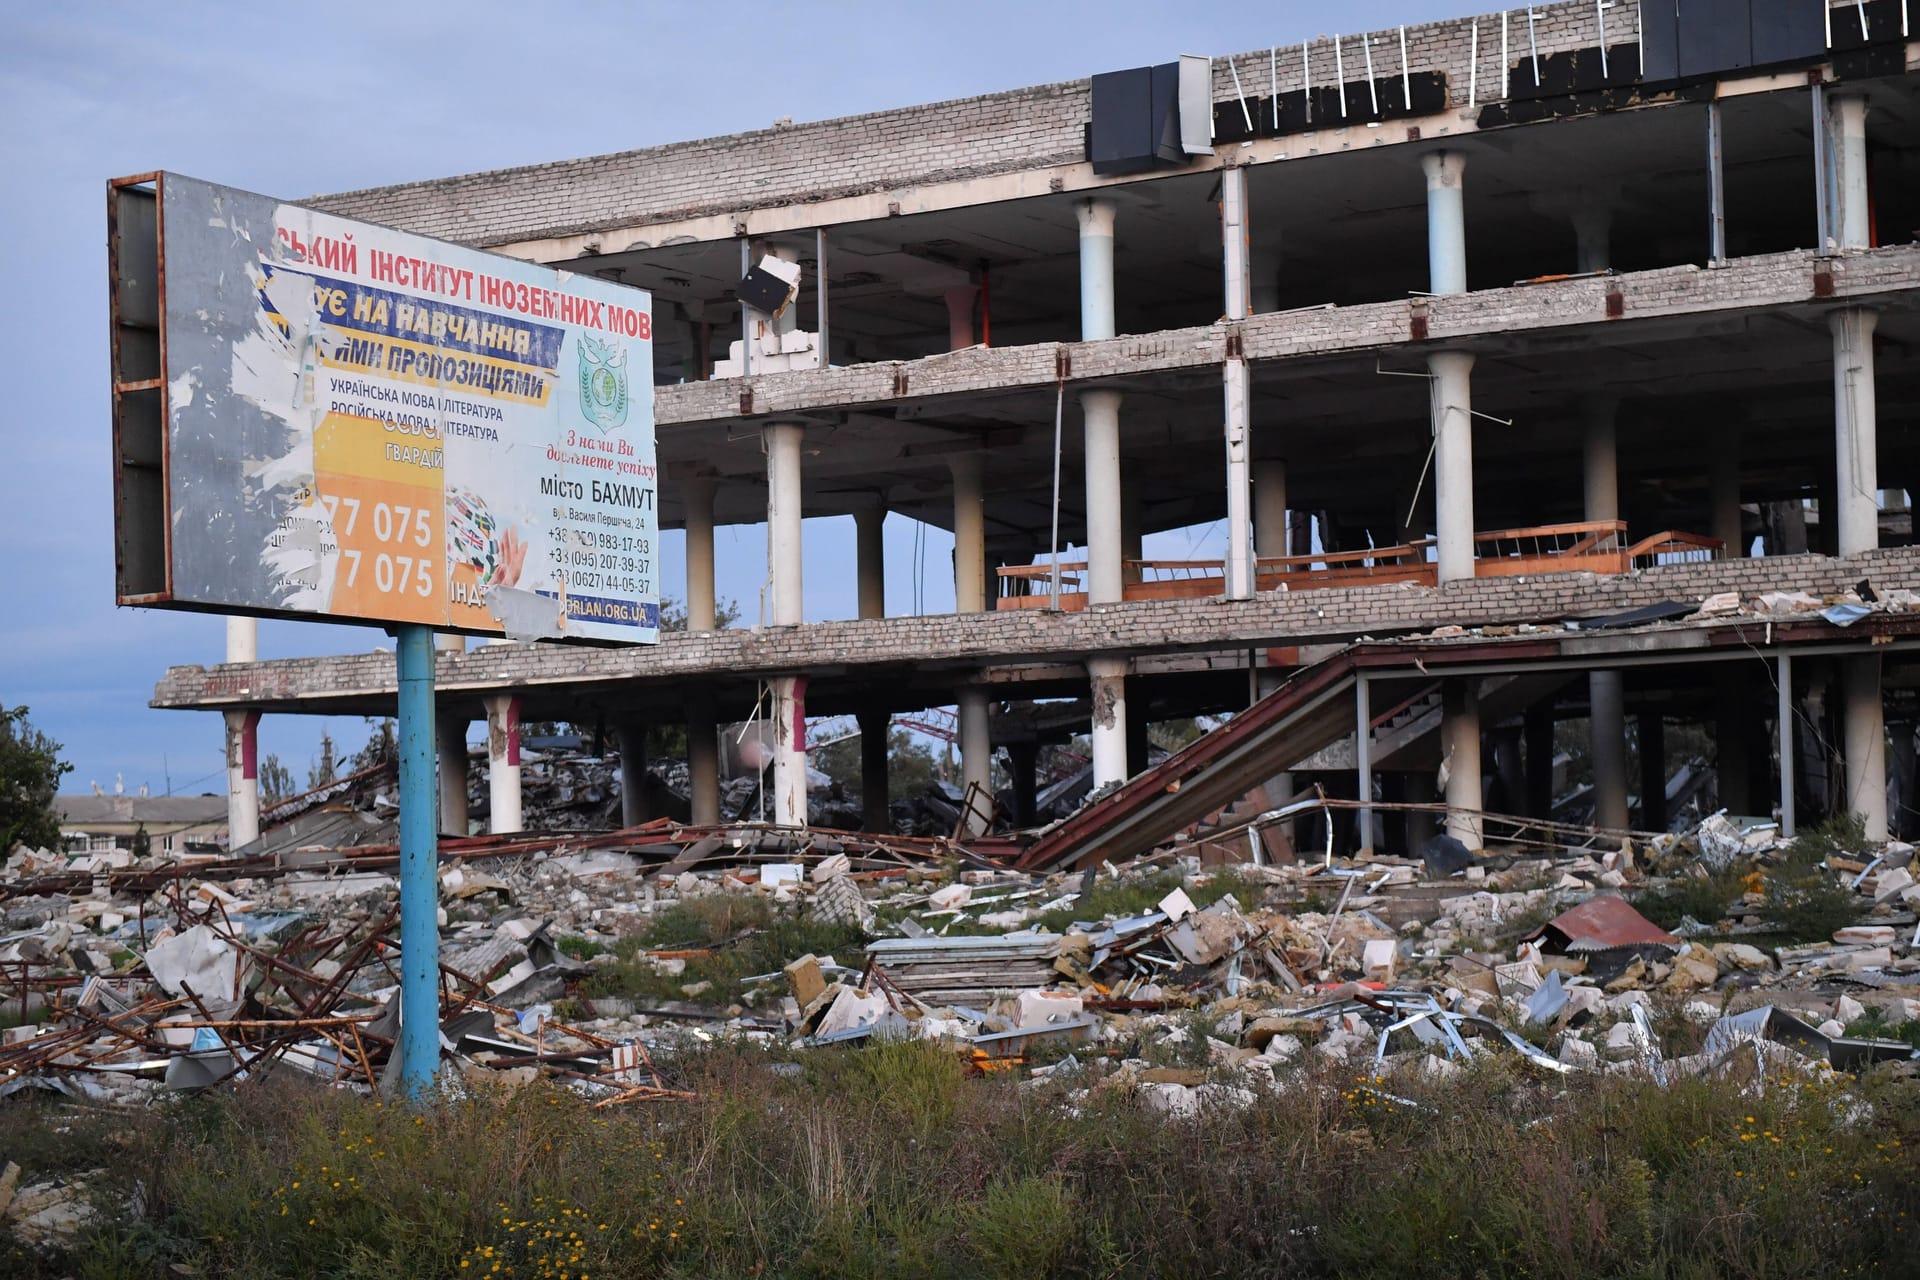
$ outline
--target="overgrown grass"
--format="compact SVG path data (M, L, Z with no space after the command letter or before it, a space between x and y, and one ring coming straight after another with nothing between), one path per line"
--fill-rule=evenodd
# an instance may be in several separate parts
M1920 1050L1920 1019L1894 1020L1880 1006L1868 1006L1865 1013L1847 1024L1844 1031L1847 1036L1872 1039L1901 1040Z
M779 910L759 895L717 894L685 900L657 914L644 932L617 945L617 963L596 969L583 983L582 993L586 998L619 997L640 1000L683 1000L686 986L707 982L713 985L698 997L702 1002L727 1005L746 995L742 978L779 971L792 961L810 953L857 969L864 958L864 936L854 927L817 921L792 909ZM675 976L664 972L644 953L651 950L704 951L710 954L687 956L685 971ZM784 983L773 986L784 994Z
M1187 883L1178 871L1169 870L1150 876L1097 879L1091 889L1066 905L1039 912L1014 928L1064 933L1076 922L1142 915L1156 910L1160 901L1176 888L1184 888L1197 907L1205 908L1231 893L1244 909L1259 903L1268 886L1229 869L1208 873L1200 883ZM1009 929L984 924L978 916L1046 900L1037 897L999 906L987 901L971 904L956 917L938 917L922 921L930 928L946 937L1001 935ZM918 916L914 908L883 907L877 916L882 933L902 916ZM998 886L980 891L984 899L995 898L1006 891ZM1071 881L1060 896L1076 891Z
M1784 862L1768 871L1764 895L1763 914L1796 942L1828 941L1835 931L1854 922L1861 913L1863 902L1848 886L1846 878L1820 865L1828 858L1841 857L1862 861L1872 856L1873 844L1865 839L1863 823L1857 815L1845 814L1799 836L1788 847Z
M108 1170L103 1202L115 1209L56 1257L0 1245L0 1273L25 1277L352 1277L505 1275L858 1277L1231 1276L1685 1277L1910 1274L1920 1194L1910 1153L1920 1134L1915 1083L1884 1071L1859 1084L1682 1080L1665 1089L1626 1076L1541 1080L1502 1057L1446 1081L1373 1080L1325 1063L1303 1069L1244 1109L1204 1108L1193 1120L1167 1120L1123 1084L1078 1093L996 1077L966 1079L955 1056L922 1043L808 1054L798 1075L774 1074L764 1053L724 1046L672 1064L700 1101L598 1112L547 1088L446 1102L426 1116L291 1082L110 1118L112 1153L86 1152ZM0 1133L0 1156L22 1159L31 1181L62 1156L46 1133L76 1121L70 1111L13 1106Z
M1786 847L1781 863L1765 871L1759 913L1776 928L1780 944L1828 940L1834 931L1853 922L1861 912L1861 900L1847 887L1846 878L1822 867L1823 862L1836 857L1865 862L1878 848L1866 839L1861 818L1847 813L1801 834ZM1725 918L1747 891L1752 868L1738 864L1708 875L1682 874L1662 888L1639 893L1633 900L1637 910L1662 928L1675 929L1686 916L1709 926Z
M1702 876L1682 874L1662 888L1643 892L1634 898L1633 904L1644 916L1663 929L1670 930L1678 928L1686 916L1709 927L1725 919L1746 891L1746 878L1737 870L1729 869L1718 873Z
M1187 883L1178 871L1168 871L1151 877L1099 878L1088 891L1069 904L1041 913L1027 922L1027 927L1054 932L1066 931L1075 921L1098 921L1108 916L1125 917L1142 915L1157 909L1159 903L1174 890L1184 888L1191 902L1203 909L1232 894L1243 908L1257 904L1265 886L1228 870L1211 874L1201 883Z
M51 1010L45 1006L37 1006L29 1009L23 1017L17 1000L6 1000L0 1003L0 1030L6 1030L29 1024L38 1025L50 1021L52 1014Z
M1866 838L1864 819L1858 814L1849 812L1835 815L1823 824L1798 834L1789 846L1789 860L1803 862L1819 862L1835 856L1864 862L1880 850L1878 843Z

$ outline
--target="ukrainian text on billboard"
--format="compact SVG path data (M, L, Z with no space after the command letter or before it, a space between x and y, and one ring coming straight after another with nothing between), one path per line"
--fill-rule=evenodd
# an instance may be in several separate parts
M593 276L562 272L167 175L165 187L170 438L181 457L226 432L241 455L230 566L267 599L226 601L242 607L510 634L644 642L657 637L657 490L648 294ZM205 535L178 522L209 505L175 463L175 594L194 599L180 544Z

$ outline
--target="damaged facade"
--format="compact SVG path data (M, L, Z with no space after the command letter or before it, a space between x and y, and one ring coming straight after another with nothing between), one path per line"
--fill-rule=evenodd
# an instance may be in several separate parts
M1581 740L1592 781L1573 810L1599 828L1656 830L1719 808L1796 825L1858 811L1873 835L1912 834L1915 758L1905 610L1915 562L1905 488L1913 460L1913 304L1920 278L1910 59L1898 4L1883 0L1822 26L1757 5L1746 45L1703 50L1673 12L1641 29L1647 7L1563 4L1212 59L1210 140L1135 156L1122 75L578 161L333 196L324 209L645 286L653 292L663 526L684 529L689 630L619 652L447 641L437 674L446 796L463 792L465 725L488 722L486 831L522 828L520 722L568 720L623 746L623 778L641 775L647 726L686 727L685 818L721 821L720 723L768 727L768 819L808 824L808 719L855 716L867 741L862 826L888 827L884 744L890 719L950 705L964 787L999 804L961 804L968 830L1034 827L1042 747L1086 735L1088 789L1107 791L1146 770L1151 723L1236 713L1353 639L1540 630L1568 662L1522 676L1519 645L1442 679L1409 660L1363 673L1340 695L1346 732L1242 768L1217 810L1256 790L1274 804L1311 787L1384 807L1337 823L1336 846L1417 852L1432 834L1419 807L1445 801L1447 830L1471 848L1487 839L1478 812L1555 816L1555 726ZM358 655L255 663L242 636L224 666L170 670L154 704L228 716L236 847L249 836L251 740L259 714L387 713L395 695L390 663ZM956 614L884 617L880 523L889 513L953 530ZM801 517L855 521L859 618L802 622ZM713 529L769 524L769 599L755 626L714 630ZM1142 538L1221 522L1228 554L1218 561L1147 558ZM741 308L742 270L767 261L799 290L777 315ZM1559 634L1604 619L1639 624L1603 653ZM1670 760L1664 742L1705 732L1713 750ZM629 784L623 824L665 812Z
M534 1004L576 990L581 977L541 929L608 945L671 901L724 891L806 900L880 939L867 957L781 957L796 1006L767 1024L813 1038L856 1033L889 1015L1023 1042L1032 1008L986 1009L1010 989L1126 1004L1260 980L1296 993L1419 960L1402 929L1453 917L1458 877L1539 853L1560 897L1633 884L1632 856L1683 829L1703 859L1728 838L1749 858L1832 816L1858 813L1874 846L1915 830L1915 552L1905 485L1919 455L1902 422L1920 401L1915 84L1900 6L1879 0L1822 26L1754 4L1745 46L1700 46L1675 7L1561 4L1185 64L1194 101L1148 146L1127 95L1173 67L584 160L327 197L325 210L641 285L653 292L662 525L684 531L688 629L624 650L442 640L437 669L443 862L518 869L587 858L605 878L445 947L451 1018L525 984ZM66 898L13 921L26 1001L40 965L75 952L24 934L82 923L117 946L80 945L75 973L112 974L127 929L199 930L251 957L231 921L310 879L382 895L395 815L376 775L260 811L253 747L261 715L391 714L397 690L388 654L255 661L250 622L232 621L227 664L169 670L153 705L226 717L232 857L81 868L21 850L9 896ZM1021 941L928 938L930 924L886 921L889 881L958 858L967 877L931 910L958 911L976 886L1011 885L983 927L1017 930L1032 899L1072 904L1109 868L1250 864L1279 894L1286 921L1161 909ZM270 1028L272 1049L372 1083L387 1058L373 1022L386 908L368 904L348 928L292 936L328 947L273 980L338 1053ZM1548 962L1552 931L1485 978L1329 1015L1457 1040L1464 992L1559 1006L1580 975ZM886 616L880 528L890 513L953 531L954 614ZM894 810L886 787L889 726L945 708L964 783ZM855 521L858 618L803 621L802 517ZM714 528L766 522L769 599L754 626L716 627ZM26 1052L51 1064L108 1034L158 1053L147 1027L195 999L162 983ZM854 719L864 771L857 797L808 784L809 723ZM1222 560L1147 558L1144 538L1221 523ZM528 743L521 726L564 721L594 732L590 757ZM1171 755L1148 745L1153 723L1201 717L1224 723ZM1425 917L1369 916L1377 892L1424 884ZM1702 944L1678 939L1641 965L1703 971ZM647 759L649 729L685 731L684 759ZM486 721L485 772L468 770L467 726ZM1901 974L1912 959L1895 941L1867 966ZM1908 925L1897 883L1875 928ZM519 894L504 876L443 890ZM199 1030L248 1030L197 1007ZM1591 780L1563 777L1569 740Z

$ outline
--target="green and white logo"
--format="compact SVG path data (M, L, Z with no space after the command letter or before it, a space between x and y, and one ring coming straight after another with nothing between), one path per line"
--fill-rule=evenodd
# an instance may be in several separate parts
M627 417L629 396L626 348L611 342L603 343L582 334L579 344L579 392L581 412L585 418L604 432L624 425Z

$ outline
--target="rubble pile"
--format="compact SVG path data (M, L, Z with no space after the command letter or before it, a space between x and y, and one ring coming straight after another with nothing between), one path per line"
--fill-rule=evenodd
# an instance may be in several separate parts
M993 844L746 826L687 828L665 819L618 832L561 832L443 841L441 959L445 1051L465 1078L515 1084L554 1075L606 1103L675 1097L670 1050L720 1035L809 1049L905 1035L948 1043L980 1069L1054 1074L1063 1061L1136 1081L1177 1112L1239 1072L1260 1080L1311 1054L1444 1074L1485 1053L1512 1054L1545 1073L1709 1074L1755 1058L1839 1071L1920 1053L1920 897L1909 846L1894 842L1857 857L1832 849L1817 872L1842 901L1845 922L1818 940L1782 936L1774 912L1798 850L1771 827L1716 815L1686 835L1539 856L1325 857L1307 864L1211 867L1171 851L1083 873L1016 872ZM0 1095L31 1087L120 1101L290 1071L354 1090L384 1090L396 1066L398 893L391 845L365 844L212 860L12 852L0 911ZM726 971L717 958L778 945L786 920L855 940L839 955L777 952L761 973ZM1706 881L1731 887L1723 917L1659 927L1636 907ZM737 904L747 924L692 943L659 932L691 907L729 921ZM1694 1022L1696 1051L1670 1056L1656 1020Z

